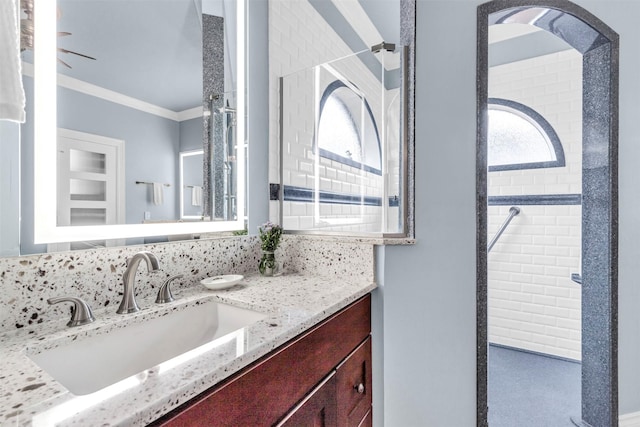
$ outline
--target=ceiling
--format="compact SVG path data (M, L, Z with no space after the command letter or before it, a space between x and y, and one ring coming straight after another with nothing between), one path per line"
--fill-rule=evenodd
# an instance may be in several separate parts
M516 23L510 23L506 24L489 25L489 35L488 39L490 44L506 40L540 31L543 31L539 28L532 25Z
M58 72L143 101L175 111L181 111L202 105L202 63L200 6L192 0L57 0L61 14L58 23L58 31L66 31L73 34L58 39L58 47L95 57L95 61L67 53L59 53L58 57L72 67L71 69L58 64Z
M202 105L202 33L200 16L202 12L220 16L224 16L224 4L233 5L235 0L58 0L60 15L58 21L58 31L72 33L58 38L58 47L94 57L95 61L68 53L58 53L59 59L70 65L70 69L59 63L57 69L58 73L176 112L187 110ZM332 0L341 5L341 13L356 22L354 27L365 42L376 44L383 40L397 43L399 39L399 0ZM25 53L25 61L29 60L29 53Z

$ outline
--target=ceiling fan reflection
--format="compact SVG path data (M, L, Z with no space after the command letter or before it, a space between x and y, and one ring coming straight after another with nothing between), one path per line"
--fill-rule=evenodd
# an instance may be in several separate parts
M20 37L21 51L29 50L33 50L34 46L34 32L35 28L33 19L34 13L34 0L21 0L20 2L24 17L20 20ZM87 59L96 60L96 58L80 53L59 47L57 47L58 52L65 54L71 54L82 57ZM71 32L57 32L58 37L70 36ZM68 68L72 68L69 64L57 57L57 61ZM57 12L57 20L62 16L61 10L58 7Z

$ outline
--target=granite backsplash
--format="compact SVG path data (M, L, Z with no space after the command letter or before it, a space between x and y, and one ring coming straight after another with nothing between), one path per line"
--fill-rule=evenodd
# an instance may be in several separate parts
M254 236L243 236L184 241L167 243L86 250L4 258L0 258L0 332L7 332L17 328L32 327L42 322L69 318L70 304L49 305L46 299L57 296L73 296L82 298L95 310L111 306L116 310L122 296L122 277L126 267L125 260L138 252L144 250L153 252L159 259L160 271L148 275L145 263L141 263L136 280L136 298L143 299L153 297L164 279L179 274L185 275L172 284L173 293L178 297L182 288L197 286L202 278L220 274L250 274L256 272L261 253L259 239ZM374 281L374 267L373 244L356 240L305 236L285 235L275 256L282 264L284 273L294 272L304 274L370 282Z

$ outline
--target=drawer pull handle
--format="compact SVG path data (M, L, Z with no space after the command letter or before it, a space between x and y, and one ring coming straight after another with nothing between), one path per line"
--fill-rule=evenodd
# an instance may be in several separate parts
M363 394L365 390L365 386L361 383L360 384L354 385L354 389L360 394Z

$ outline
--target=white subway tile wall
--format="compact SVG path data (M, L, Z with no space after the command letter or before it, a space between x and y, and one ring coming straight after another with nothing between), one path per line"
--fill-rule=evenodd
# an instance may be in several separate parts
M581 273L581 206L524 205L488 256L489 297L489 341L495 343L577 360L581 360L581 286L569 280L571 273ZM575 49L561 52L490 68L489 76L489 96L517 101L534 109L550 123L562 141L566 162L566 167L494 172L488 174L488 196L520 195L581 194L582 112L582 57ZM509 206L489 206L488 211L488 239L490 240L508 215Z

